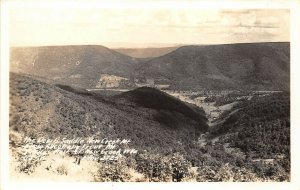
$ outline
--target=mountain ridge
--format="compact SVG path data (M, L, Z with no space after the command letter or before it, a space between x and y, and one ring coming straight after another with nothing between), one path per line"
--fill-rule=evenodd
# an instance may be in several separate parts
M129 77L133 66L132 65L137 63L136 59L119 53L103 46L87 45L89 46L49 46L25 48L11 48L11 71L18 72L22 72L28 74L40 76L55 80L65 84L71 84L75 86L88 88L89 87L95 87L101 76L101 74L107 73L122 76Z
M93 45L50 46L32 47L11 47L11 71L24 73L48 78L64 84L82 88L95 88L101 79L101 74L106 74L121 77L125 77L130 87L135 85L132 79L137 78L153 78L154 80L163 80L170 84L170 89L187 90L195 90L210 89L214 90L227 89L273 90L289 90L290 58L289 42L270 42L264 43L244 43L213 45L190 45L178 47L174 50L160 56L152 58L134 58L103 46Z
M201 46L183 46L167 54L150 60L136 70L139 74L147 77L168 79L173 87L191 89L212 88L223 89L240 88L244 86L251 89L262 89L266 86L266 89L289 89L289 43L256 43L232 44ZM272 70L267 69L272 68ZM275 82L271 80L276 80Z

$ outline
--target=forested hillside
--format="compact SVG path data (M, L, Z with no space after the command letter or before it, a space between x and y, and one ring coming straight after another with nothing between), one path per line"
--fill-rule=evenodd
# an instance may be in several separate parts
M124 77L129 77L137 61L136 59L119 53L103 46L89 45L84 46L56 46L34 47L15 47L11 48L10 57L10 68L12 72L23 73L46 78L57 81L59 83L85 88L95 88L101 77L101 74L109 74Z
M220 119L224 119L224 121L209 129L211 136L219 139L218 143L226 144L230 147L239 149L244 155L244 159L251 163L256 162L253 166L255 170L263 176L271 176L276 174L276 172L281 172L282 174L290 172L290 95L287 91L264 96L255 96L250 100L244 100L235 105L230 111L224 113ZM271 162L268 164L265 162Z
M289 90L290 56L289 43L242 43L240 44L208 45L192 46L184 46L179 48L174 51L160 57L154 58L139 66L136 72L143 76L155 78L162 78L170 81L171 88L185 90L215 89L264 90Z
M33 176L35 172L42 171L50 174L67 175L72 172L66 161L53 170L47 159L69 160L76 159L78 164L78 158L71 155L55 156L49 151L44 161L36 158L35 153L30 161L24 159L23 150L24 144L16 138L28 136L32 138L44 137L57 138L77 138L94 137L98 139L131 139L130 146L138 151L136 154L109 163L83 161L84 166L91 165L97 170L91 173L92 168L86 172L93 177L92 181L288 181L290 168L289 139L289 94L283 93L272 94L268 96L257 95L250 100L242 100L229 111L224 113L220 118L222 125L217 125L208 129L207 120L202 109L173 97L156 89L145 87L110 97L104 97L96 93L63 85L43 82L33 77L11 73L10 84L10 143L12 154L16 164L13 170Z
M225 90L232 89L255 90L288 90L290 79L290 52L289 43L285 42L271 43L253 43L237 44L186 46L166 49L159 51L160 55L154 56L153 50L141 50L141 53L146 55L141 58L130 57L127 50L117 51L101 46L85 45L87 46L56 46L34 47L15 47L11 48L10 59L10 67L12 72L24 73L54 80L59 83L82 88L99 88L98 82L106 76L110 76L118 78L122 78L129 83L125 86L136 86L135 82L141 79L145 80L150 79L159 84L161 82L166 85L170 85L170 89L177 90ZM119 52L124 52L127 56ZM144 57L147 55L151 57Z

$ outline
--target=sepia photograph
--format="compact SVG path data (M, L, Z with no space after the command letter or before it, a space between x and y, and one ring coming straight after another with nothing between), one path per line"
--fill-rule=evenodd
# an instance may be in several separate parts
M166 0L160 4L156 1L141 2L133 1L117 2L73 1L32 1L26 2L12 1L7 12L9 26L8 71L9 78L8 125L8 176L11 182L194 182L291 182L291 21L291 9L287 6L270 8L238 6L197 6L197 1L172 3Z

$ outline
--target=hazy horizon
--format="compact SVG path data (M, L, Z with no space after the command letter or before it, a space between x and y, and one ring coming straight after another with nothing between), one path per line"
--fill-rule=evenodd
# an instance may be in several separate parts
M290 41L265 41L263 42L241 42L233 43L207 44L159 44L161 43L153 44L147 44L139 43L141 44L136 44L126 43L128 42L122 43L122 42L119 44L125 44L123 45L112 45L108 43L104 44L66 44L46 45L11 45L10 48L27 47L42 47L61 46L103 46L112 49L138 49L157 48L165 48L174 47L191 46L195 46L216 45L236 44L258 43L290 43Z
M239 9L224 9L216 8L204 9L204 8L192 3L181 4L172 6L159 6L155 2L147 4L124 3L119 5L99 3L91 4L78 1L70 4L61 4L46 1L42 3L37 2L33 3L12 3L9 8L9 12L10 46L37 46L70 45L86 45L90 44L101 45L111 48L135 48L158 47L166 47L189 44L224 44L243 43L266 42L290 42L290 14L289 9L247 9L243 8Z

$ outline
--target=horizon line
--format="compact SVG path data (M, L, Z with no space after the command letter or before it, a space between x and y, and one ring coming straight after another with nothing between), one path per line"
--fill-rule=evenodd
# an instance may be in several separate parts
M221 45L240 44L269 43L290 43L290 41L259 41L257 42L244 42L224 43L214 43L210 44L206 43L205 44L195 43L184 43L180 44L172 43L147 43L143 46L141 45L145 43L141 43L120 42L122 44L132 44L132 47L129 46L127 47L120 45L121 46L108 45L111 43L116 43L114 42L108 42L100 44L97 43L93 44L63 44L35 45L10 45L9 48L28 47L54 47L73 46L102 46L111 49L138 49L157 48L164 48L173 47L192 46L208 46ZM115 42L118 43L120 43L119 42Z

